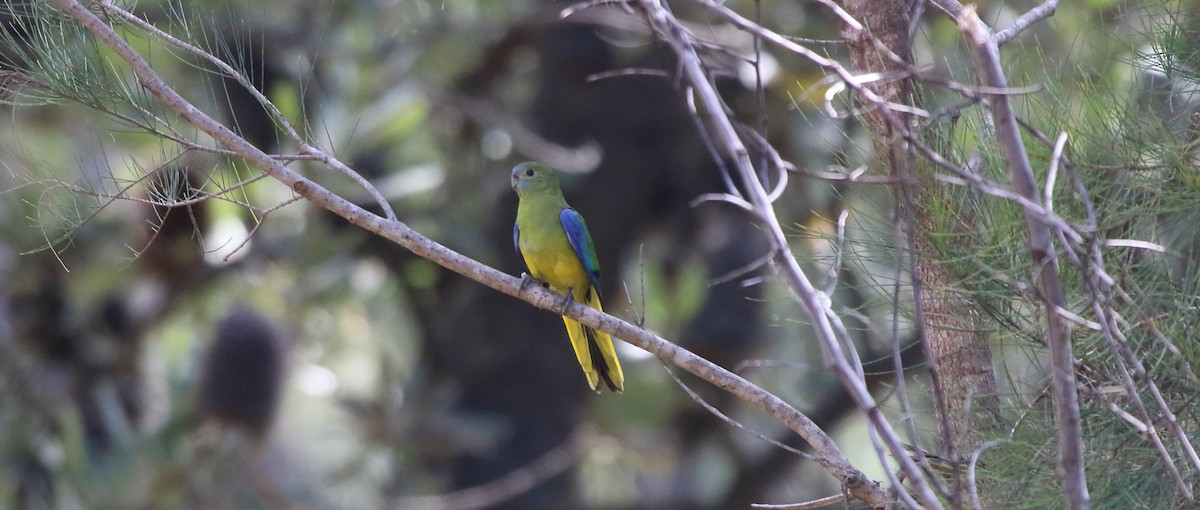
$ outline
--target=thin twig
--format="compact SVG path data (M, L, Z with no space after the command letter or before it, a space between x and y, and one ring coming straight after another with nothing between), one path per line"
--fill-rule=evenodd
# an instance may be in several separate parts
M849 214L848 210L843 208L838 217L836 225L836 234L833 248L834 256L834 260L826 272L830 279L824 289L825 294L832 295L835 291L837 287L842 268L842 263L846 238L845 233L846 222Z
M590 83L598 81L617 77L638 76L649 76L669 78L670 74L660 69L650 68L621 68L613 70L594 73L585 77L585 82Z
M705 400L691 388L671 370L669 365L663 363L663 368L674 381L694 402L702 407L712 415L734 428L748 433L769 444L793 454L809 459L813 459L811 454L782 443L759 432L752 430L721 411Z
M754 214L754 208L750 203L739 197L728 193L706 193L694 198L689 204L692 208L708 202L725 202L749 213Z
M710 278L706 284L711 287L725 283L741 277L757 270L772 261L774 257L773 254L767 253L757 259L717 277Z
M1142 420L1138 419L1119 407L1115 402L1109 402L1108 407L1116 416L1126 422L1141 434L1146 435L1149 431L1148 425Z
M1055 183L1063 153L1068 136L1066 132L1061 132L1055 143L1043 191L1043 201L1047 211L1053 211L1053 198Z
M998 46L1003 45L1014 38L1033 24L1054 14L1059 0L1046 0L1044 3L1028 11L1022 15L1009 27L993 35L992 40Z
M975 510L983 510L976 481L976 468L979 458L984 450L998 445L1001 441L991 440L984 443L974 450L971 455L969 461L967 471L968 487Z
M776 510L809 510L828 506L844 502L846 498L843 494L838 494L829 496L806 502L789 504L763 504L759 503L751 504L751 509Z
M744 133L756 146L761 153L765 154L766 158L779 172L779 178L776 184L771 190L768 195L768 199L772 204L781 197L787 187L788 181L788 172L795 169L795 165L782 159L782 157L779 153L766 139L764 134L758 130L742 128L739 132ZM765 161L763 166L768 166ZM768 178L764 177L764 181Z
M491 482L441 495L405 497L395 499L389 502L388 507L409 510L471 510L491 507L509 500L532 489L542 482L562 473L575 464L583 453L586 442L586 433L576 432L564 440L562 444L529 463Z
M274 211L303 199L304 198L298 195L262 211L260 215L255 223L253 228L248 232L242 241L225 255L222 260L224 262L229 262L231 258L247 245L264 223L267 217Z
M855 169L844 172L819 171L797 168L790 171L802 177L822 180L832 182L849 182L867 184L891 184L896 183L898 179L888 176L875 176L865 175L867 168L866 166L861 166Z

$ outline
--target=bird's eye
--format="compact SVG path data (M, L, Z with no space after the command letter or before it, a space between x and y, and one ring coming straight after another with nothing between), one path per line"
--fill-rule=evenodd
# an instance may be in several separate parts
M528 176L532 177L534 174L534 170L532 169L527 169L525 172L526 176Z

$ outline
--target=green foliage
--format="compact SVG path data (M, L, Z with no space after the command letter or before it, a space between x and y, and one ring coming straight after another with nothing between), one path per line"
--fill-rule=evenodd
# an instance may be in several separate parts
M1078 249L1056 242L1071 311L1088 320L1097 321L1093 306L1112 307L1121 317L1104 329L1119 328L1117 339L1082 324L1073 333L1080 377L1089 488L1096 508L1177 508L1185 500L1151 440L1117 415L1118 411L1145 420L1138 406L1145 406L1168 453L1190 486L1200 478L1147 384L1151 380L1161 393L1165 407L1176 413L1183 432L1194 441L1200 425L1191 409L1198 383L1190 368L1200 361L1193 337L1195 302L1198 288L1196 226L1200 216L1200 190L1195 185L1196 114L1194 60L1199 50L1193 13L1169 4L1144 6L1137 14L1149 20L1144 47L1125 35L1106 32L1102 46L1125 49L1114 57L1093 62L1077 57L1068 59L1078 70L1064 77L1051 60L1043 60L1043 74L1017 74L1012 83L1040 83L1045 91L1013 98L1020 117L1044 136L1039 140L1029 129L1022 133L1039 183L1046 184L1053 140L1065 132L1069 141L1051 193L1055 212L1075 225L1086 237ZM1008 200L962 186L947 186L923 207L940 233L929 248L958 278L955 288L968 292L984 307L998 329L994 344L1007 363L1039 363L1044 320L1029 262L1023 211ZM1047 408L1046 382L1023 381L1017 374L1005 391L1012 398L1015 430L982 456L981 485L987 498L1005 508L1052 508L1061 505L1061 493L1054 483L1054 424ZM988 131L989 118L978 108L968 111L938 134L953 162L967 168L975 157L979 174L1003 186L1007 172L994 141L977 135ZM1132 402L1124 395L1122 372L1132 372L1139 402ZM1104 265L1104 275L1091 263L1098 254ZM1015 349L1030 352L1015 359L1010 353ZM930 171L948 173L928 163ZM1010 365L1004 372L1024 370Z
M1156 451L1130 430L1129 425L1106 410L1089 408L1083 415L1085 436L1089 438L1087 466L1089 489L1094 508L1113 509L1147 509L1180 508L1184 503ZM1056 477L1054 436L1045 434L1055 426L1047 399L1009 418L1017 424L1010 437L989 448L980 456L977 476L986 495L993 496L991 508L1004 509L1059 508L1062 504L1061 490L1053 481Z

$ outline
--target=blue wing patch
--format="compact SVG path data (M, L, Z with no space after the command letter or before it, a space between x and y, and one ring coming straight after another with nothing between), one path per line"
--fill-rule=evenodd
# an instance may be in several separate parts
M594 245L581 214L570 208L564 208L560 213L560 220L570 244L587 272L593 288L597 291L597 296L600 296L599 265Z
M520 233L518 224L514 221L513 232L513 238L514 248L518 254L521 254L519 243L519 235Z

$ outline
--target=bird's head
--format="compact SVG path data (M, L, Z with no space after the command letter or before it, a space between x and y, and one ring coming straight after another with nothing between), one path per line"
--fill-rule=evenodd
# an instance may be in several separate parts
M546 166L535 162L527 162L516 165L512 170L511 183L514 190L520 195L533 191L557 190L559 187L558 180L553 170Z

